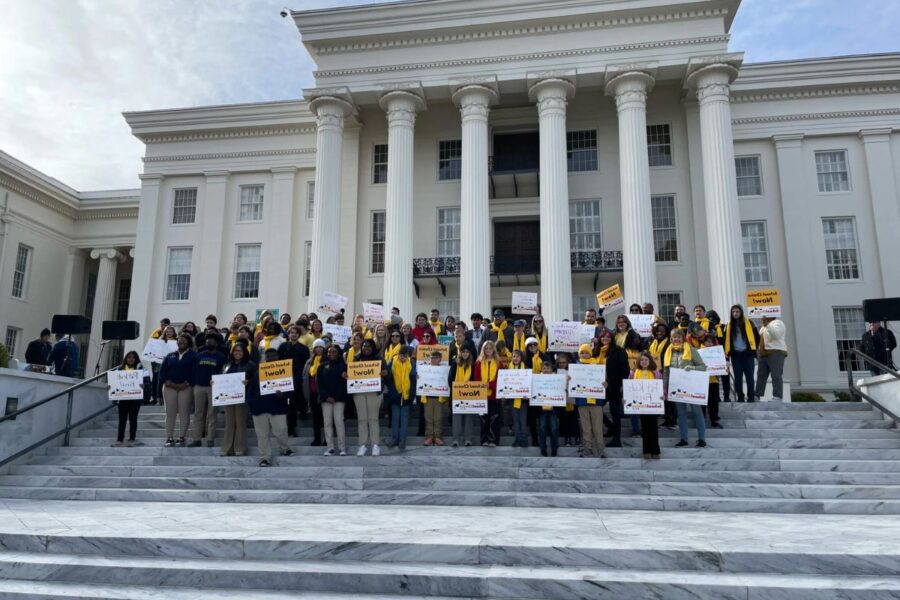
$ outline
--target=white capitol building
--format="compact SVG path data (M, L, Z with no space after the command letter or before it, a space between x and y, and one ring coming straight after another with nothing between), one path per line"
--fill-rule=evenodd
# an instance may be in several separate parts
M148 334L161 317L201 322L210 311L226 323L234 313L269 307L297 316L330 290L349 297L351 311L370 301L399 307L406 317L432 308L463 317L510 304L511 291L537 291L547 319L580 318L599 290L619 282L629 303L653 302L664 316L678 303L715 308L722 316L752 288L780 288L791 353L785 375L797 387L831 390L845 381L839 354L863 333L862 299L900 295L900 134L900 53L745 65L727 43L739 0L423 0L292 13L305 48L317 62L316 87L303 91L303 100L124 113L134 135L147 145L139 189L82 193L0 152L0 327L17 357L55 313L86 314L96 323L85 362L94 365L103 319L132 319Z

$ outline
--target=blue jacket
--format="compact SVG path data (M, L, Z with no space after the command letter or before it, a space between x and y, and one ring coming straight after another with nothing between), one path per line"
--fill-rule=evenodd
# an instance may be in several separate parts
M221 373L227 359L223 353L217 350L212 352L204 350L197 353L192 376L192 384L196 386L209 386L213 375Z
M189 349L180 357L178 351L168 354L161 365L159 373L159 380L163 383L170 381L177 384L187 383L192 386L194 369L196 361L197 355L194 351Z
M50 357L54 365L55 370L55 374L68 377L74 377L80 367L79 358L79 349L76 343L69 340L62 339L53 346ZM65 360L68 354L68 361Z

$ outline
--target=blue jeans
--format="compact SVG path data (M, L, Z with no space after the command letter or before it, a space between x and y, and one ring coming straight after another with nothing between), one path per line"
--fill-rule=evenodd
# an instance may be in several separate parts
M406 442L409 424L410 404L405 402L403 405L393 404L391 413L392 429L392 439L397 444Z
M688 408L692 411L699 438L701 440L705 440L706 427L704 414L700 405L677 402L678 425L681 440L688 441Z
M556 410L541 410L539 418L538 430L539 436L539 444L542 449L547 449L547 436L549 433L550 439L550 446L553 451L557 450L559 446L559 419Z
M753 351L748 350L743 352L731 352L731 362L734 375L734 388L739 402L749 401L750 402L754 401L755 386L754 385L754 370L755 356ZM746 378L746 396L745 396L743 383Z
M633 434L640 434L641 432L640 421L640 417L637 415L630 415L630 419L631 429Z
M528 406L523 400L522 407L518 409L512 408L513 424L514 433L516 442L518 442L520 446L525 447L529 446L529 431L527 418L528 416Z

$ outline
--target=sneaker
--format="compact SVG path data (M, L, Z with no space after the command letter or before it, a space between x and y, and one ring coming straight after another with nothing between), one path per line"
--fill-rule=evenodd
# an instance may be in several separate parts
M547 457L548 455L547 449L542 447L540 450L540 452L543 457Z
M400 451L404 451L406 448L406 440L399 442L398 447Z
M434 439L434 445L437 446L443 446L444 444L443 438L437 437L435 438Z
M195 440L186 446L189 447L200 447L202 446L202 442L199 440Z
M398 442L392 439L386 444L388 449L392 449L398 446L399 444Z
M164 446L167 447L173 447L175 444L175 442L173 438L168 438L165 442Z
M287 449L281 452L281 456L285 456L287 457L292 456L296 453L290 448L287 448Z
M358 456L365 456L367 452L367 448L364 444L363 446L360 446L356 454Z
M259 463L259 467L268 467L272 465L268 459L262 459Z
M700 448L704 448L707 447L707 444L704 439L703 441L702 439L697 442L696 447Z
M459 446L459 442L455 440L452 443L452 447L454 448L458 448Z
M124 447L125 445L123 441L116 441L115 443L110 446L112 447Z
M345 450L341 450L339 454L340 456L345 457L347 456L347 452Z
M494 448L498 445L497 444L493 442L488 442L487 445L487 447Z
M424 445L427 446L432 446L434 443L434 441L432 437L426 437L424 441Z
M480 445L483 447L488 447L489 445L489 443L488 442L484 442Z
M379 444L373 444L371 451L371 455L374 456L380 456L380 449L378 445Z
M720 422L716 422L712 424L711 427L715 429L724 429L724 428Z
M469 441L466 441L465 444L466 447L471 447L472 445L473 444Z
M185 445L185 438L181 437L176 440L175 445L177 447L184 447Z
M325 449L324 456L333 456L335 455L335 451L331 448Z
M681 440L674 446L679 448L683 447L687 447L689 445L687 441L685 440Z
M211 439L206 442L206 447L211 448L213 448L215 445L214 440Z

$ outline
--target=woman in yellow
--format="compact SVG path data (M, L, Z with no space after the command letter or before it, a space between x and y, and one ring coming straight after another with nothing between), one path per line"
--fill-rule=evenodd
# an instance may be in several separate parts
M383 354L385 349L389 343L389 339L386 326L382 323L377 323L371 331L373 340L375 341L378 354Z
M538 348L540 352L545 353L548 351L548 334L543 315L535 315L532 320L531 332L531 336L535 338L538 342Z
M663 363L664 355L670 344L669 337L669 327L664 323L656 323L652 329L652 339L648 339L647 349L657 367L661 367ZM677 409L674 402L665 401L665 414L662 427L672 430L676 429Z
M518 447L525 448L529 447L528 438L528 398L516 398L511 400L511 406L514 437L513 447ZM526 369L523 359L523 352L516 350L511 353L511 361L508 369Z
M351 340L351 345L344 356L345 363L353 362L361 352L364 339L361 332L358 331L353 333Z
M658 432L657 415L640 415L640 422L642 437L643 459L659 459L661 455ZM651 379L661 379L662 375L657 369L655 361L649 352L642 352L638 359L637 368L632 371L630 379L642 380Z
M474 351L473 344L467 341L461 345L458 355L451 366L449 374L449 382L451 386L456 383L475 381L475 366L473 357ZM453 447L459 447L462 443L466 446L471 446L478 420L477 415L467 414L452 414Z
M310 445L316 447L324 445L322 434L324 427L324 417L319 400L317 381L316 377L320 366L325 359L326 341L318 339L313 342L311 358L305 364L302 377L302 390L308 404L312 419L313 431L313 440Z
M603 434L603 400L595 398L575 398L581 427L581 447L578 455L585 457L593 456L605 458L605 444ZM579 364L599 364L599 357L595 358L592 354L591 346L587 344L582 344L579 349Z
M530 339L526 333L526 322L521 319L514 321L514 332L511 338L511 350L519 350L525 353L526 349L526 340ZM537 372L541 372L539 368Z
M386 347L383 348L383 358L385 362L389 364L397 355L401 347L405 345L403 342L401 332L398 330L392 332L389 337L389 340Z
M408 346L402 345L388 366L389 378L388 377L389 389L388 394L391 404L392 438L388 445L389 448L398 447L402 452L406 447L410 407L415 401L415 366L414 361L410 359Z
M488 412L481 416L481 440L482 446L495 447L500 443L501 406L496 397L497 375L500 365L494 342L487 340L482 346L481 352L475 366L475 380L488 384L489 391L488 402Z
M670 333L671 344L664 354L663 365L664 369L663 373L664 387L668 398L668 392L671 369L698 370L706 370L706 366L699 354L691 349L691 345L686 342L684 333L679 327ZM705 436L705 419L701 406L694 404L689 405L683 402L676 402L678 418L678 425L681 438L676 447L688 447L688 406L692 412L698 432L698 438L697 447L706 447Z

